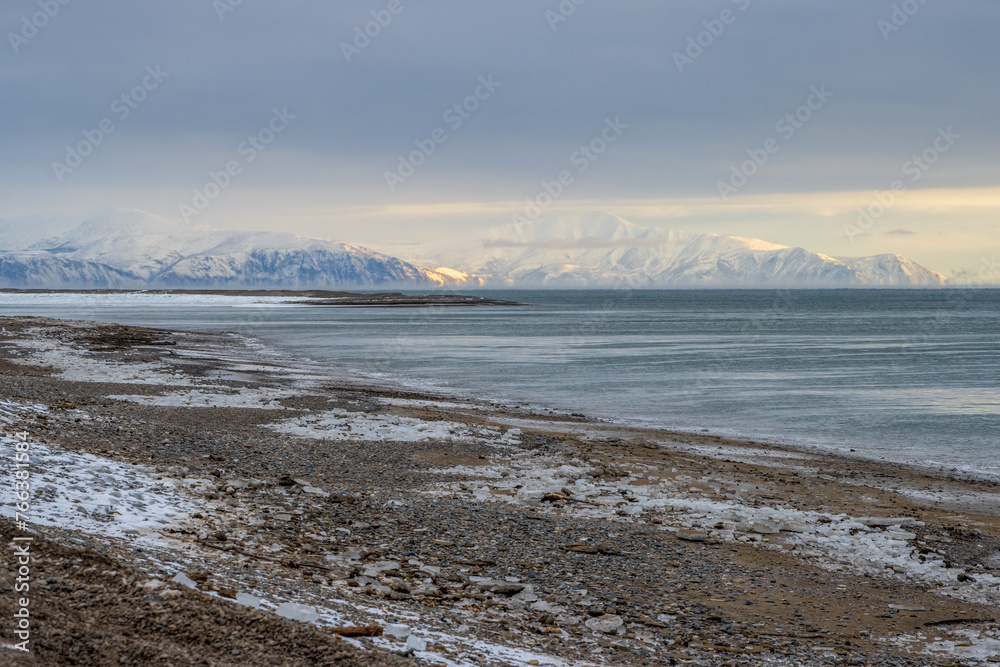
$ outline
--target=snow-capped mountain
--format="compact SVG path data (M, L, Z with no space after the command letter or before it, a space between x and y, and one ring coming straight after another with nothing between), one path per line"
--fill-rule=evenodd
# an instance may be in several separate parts
M179 287L263 288L268 287L301 288L359 287L385 285L421 287L460 284L465 280L460 273L425 269L363 247L306 238L287 233L204 230L155 217L139 211L112 211L95 216L52 236L39 236L21 221L0 221L0 285L8 287L116 287L120 288Z
M432 266L451 266L488 285L567 287L629 286L640 287L726 286L845 287L864 286L939 286L945 284L945 277L896 254L857 258L839 258L750 238L659 230L641 227L607 213L596 212L580 217L544 216L537 221L517 223L443 244L425 244L398 250L412 262Z
M229 231L196 228L136 211L111 211L74 224L61 219L55 225L0 219L0 287L148 288L152 287L285 288L481 286L572 287L632 286L637 287L736 286L839 287L874 286L940 286L946 282L941 275L896 254L844 259L749 238L659 230L641 227L610 214L595 213L575 218L551 216L444 243L409 246L387 254L353 245L306 238L286 233Z

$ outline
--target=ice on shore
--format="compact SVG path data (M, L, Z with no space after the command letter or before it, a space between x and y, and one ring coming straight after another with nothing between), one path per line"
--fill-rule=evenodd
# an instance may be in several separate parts
M994 624L987 628L978 629L968 628L946 629L928 629L921 632L894 637L888 642L914 650L919 650L919 645L923 644L923 653L929 655L938 655L961 660L966 664L984 664L997 661L993 659L1000 655L1000 628Z

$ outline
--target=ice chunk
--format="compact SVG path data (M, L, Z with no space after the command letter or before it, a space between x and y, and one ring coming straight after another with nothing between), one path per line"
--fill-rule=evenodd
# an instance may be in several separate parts
M904 527L916 525L917 521L915 519L907 517L863 517L856 519L857 522L870 527L882 527L895 526Z
M406 625L390 623L386 625L383 632L385 636L393 637L401 639L409 637L411 633L410 627Z
M247 593L237 593L236 598L237 603L253 608L259 608L261 602L261 598Z
M406 646L416 651L426 651L428 645L427 641L417 637L411 634L407 639Z
M315 622L319 617L317 610L311 606L288 602L280 604L274 612L278 615L291 620L306 622Z
M158 579L152 579L139 585L140 587L149 591L155 590L165 585L164 582Z

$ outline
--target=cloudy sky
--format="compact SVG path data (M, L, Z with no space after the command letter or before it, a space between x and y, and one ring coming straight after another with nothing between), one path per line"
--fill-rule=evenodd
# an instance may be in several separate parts
M155 3L102 0L7 0L0 11L5 38L0 57L0 218L34 214L84 216L109 207L139 208L168 218L223 228L286 230L323 238L374 244L442 237L533 215L536 209L569 213L603 209L643 225L752 236L840 256L896 251L949 275L973 275L1000 254L998 169L1000 92L1000 4L993 0L840 0L832 2L793 0L505 0L499 3L470 0L176 0Z

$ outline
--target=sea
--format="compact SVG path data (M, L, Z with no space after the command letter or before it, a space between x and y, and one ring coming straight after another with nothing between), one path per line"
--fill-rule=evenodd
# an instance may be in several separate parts
M852 451L857 455L1000 477L1000 289L947 289L929 290L500 290L463 293L515 301L521 306L384 308L299 306L246 297L133 294L0 294L0 313L91 320L176 329L238 332L303 363L330 365L348 376L426 391L473 397L541 410L572 412L619 422L756 439L802 447Z

